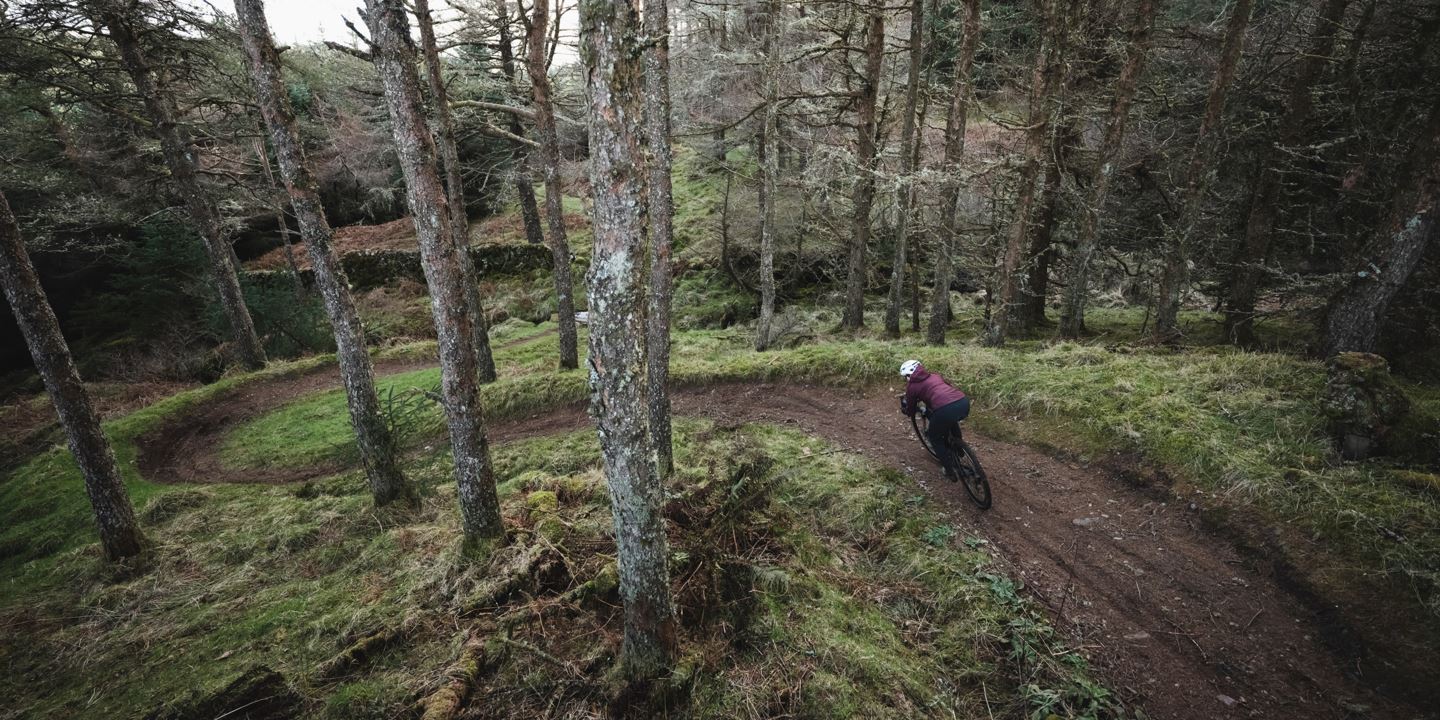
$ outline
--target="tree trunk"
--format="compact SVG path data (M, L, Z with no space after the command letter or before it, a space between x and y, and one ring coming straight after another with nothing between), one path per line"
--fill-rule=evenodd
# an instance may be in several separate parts
M590 0L580 5L582 50L586 73L592 155L591 180L594 189L594 251L589 274L591 411L596 420L615 527L621 595L624 607L623 667L630 677L656 677L670 668L677 650L677 623L669 586L668 554L663 514L664 489L656 470L649 435L646 370L645 182L642 172L643 135L641 94L644 89L642 59L644 42L635 6L627 0Z
M67 436L69 448L81 470L92 507L104 557L111 562L141 553L143 539L111 447L72 359L69 349L25 249L18 226L4 195L0 192L0 283Z
M1036 212L1036 220L1030 228L1031 239L1029 244L1025 292L1019 304L1019 326L1028 329L1034 329L1044 324L1050 262L1053 256L1053 231L1058 212L1059 193L1062 179L1062 168L1054 158L1047 158L1044 163L1045 168L1040 197Z
M775 305L774 257L779 149L778 132L781 33L783 25L783 3L779 0L768 0L769 25L764 41L765 71L765 105L760 157L762 180L759 197L761 209L760 254L760 287L761 303L755 343L756 351L766 351L770 345Z
M1019 319L1021 327L1028 329L1039 328L1046 323L1045 309L1048 298L1050 269L1055 257L1054 232L1059 216L1059 208L1063 179L1069 165L1069 153L1074 144L1076 131L1072 121L1062 122L1052 136L1052 142L1043 158L1044 172L1041 191L1035 213L1035 221L1029 226L1030 238L1027 259L1027 275L1024 294L1019 305Z
M1397 194L1383 233L1367 248L1359 265L1363 269L1353 274L1347 285L1332 301L1324 324L1323 355L1328 357L1344 352L1373 352L1388 306L1421 260L1431 235L1437 232L1437 218L1440 214L1440 102L1431 109L1423 131L1409 155L1415 169L1405 174L1414 178L1412 191Z
M1272 149L1262 152L1259 174L1252 192L1251 206L1247 217L1243 239L1236 254L1225 316L1227 334L1235 344L1247 347L1255 345L1254 322L1256 300L1276 222L1277 206L1282 191L1284 158ZM1324 0L1308 48L1298 62L1294 78L1290 81L1288 98L1275 141L1275 147L1288 148L1299 143L1313 108L1312 91L1331 59L1337 33L1350 0Z
M1077 339L1084 331L1084 310L1088 301L1090 265L1096 249L1109 188L1129 117L1129 111L1138 88L1139 79L1149 55L1156 10L1156 0L1137 0L1124 64L1117 80L1109 118L1096 160L1097 168L1088 203L1082 214L1080 233L1070 260L1063 298L1059 334L1063 338Z
M441 387L454 459L463 529L467 543L504 536L478 389L478 362L469 307L462 246L455 237L445 196L435 164L435 149L426 127L408 20L402 0L366 0L367 20L374 45L373 59L380 77L391 120L393 137L420 246L422 267L429 288L438 341L442 379Z
M853 195L854 212L852 232L848 255L848 271L845 302L841 323L843 329L858 329L863 327L864 293L866 286L866 256L871 230L871 212L874 198L878 95L884 51L884 18L882 6L872 4L869 8L865 46L866 61L863 84L857 95L857 110L858 122L856 159L859 173Z
M357 445L376 505L384 505L401 498L412 501L417 498L398 465L394 440L382 414L373 379L373 369L365 343L364 329L348 288L348 279L331 243L333 233L325 217L316 182L301 144L299 131L281 73L279 60L264 13L263 0L235 0L236 15L258 103L273 144L277 160L314 272L315 284L321 295L336 341L337 355Z
M1029 116L1025 133L1025 157L1020 168L1017 199L1000 270L998 300L981 341L988 346L1002 346L1006 341L1011 322L1019 314L1021 300L1026 291L1023 269L1032 220L1036 212L1037 183L1049 144L1050 130L1054 120L1052 105L1063 76L1060 54L1060 36L1064 28L1060 0L1036 0L1045 26L1033 69Z
M1195 225L1201 213L1206 183L1214 147L1213 136L1220 126L1229 88L1239 64L1254 0L1237 0L1228 21L1220 59L1211 83L1201 123L1193 144L1192 156L1187 170L1179 217L1167 233L1162 270L1157 292L1155 322L1152 329L1152 339L1156 342L1171 342L1179 338L1178 312L1188 279L1188 266Z
M522 219L528 244L544 244L544 234L528 160L529 148L523 143L517 141L511 144L516 157L516 169L514 183L521 211ZM516 81L517 69L514 54L510 12L506 0L496 0L497 28L500 58L507 85L513 94L518 94ZM508 128L512 135L524 137L524 129L515 113L508 113Z
M944 346L950 306L950 290L953 272L951 256L959 238L959 197L964 188L959 176L964 150L969 100L972 91L971 74L981 29L980 0L964 0L965 15L960 48L955 63L951 103L946 123L944 156L945 174L947 178L942 211L943 228L936 254L934 284L932 290L930 315L927 330L927 343L937 346Z
M452 113L444 80L428 0L413 0L421 38L421 46L427 71L427 80L433 104L433 131L448 208L448 219L456 242L460 249L466 288L466 301L475 329L473 339L480 381L487 383L496 380L496 372L488 337L488 324L479 290L479 274L469 253L470 235Z
M560 179L560 154L546 51L549 0L535 0L527 41L527 69L530 79L535 110L535 126L544 167L545 205L556 295L561 369L578 368L578 344L569 249L564 220Z
M277 231L281 240L287 267L298 300L304 301L306 291L292 244L284 210L288 196L275 177L264 141L260 136L254 140L254 151L261 164L267 185L275 190L277 198L274 209ZM259 129L263 136L269 133L262 120Z
M922 330L921 317L920 268L923 264L921 253L926 245L912 238L908 262L910 293L911 332L918 334ZM931 94L928 90L933 80L933 63L926 70L925 78L923 84L927 91L921 99L917 117L917 132L914 139L911 163L911 167L917 170L923 170L924 164L921 157L924 144L924 131L931 102ZM923 225L923 209L919 204L912 188L913 221ZM935 48L936 32L933 25L926 43L927 47ZM935 0L931 0L932 17L937 4ZM922 228L918 227L909 233L912 237Z
M116 0L98 0L94 5L99 23L105 26L120 55L121 62L140 95L160 144L171 177L203 239L222 307L230 326L237 354L242 364L251 370L264 367L266 356L244 299L233 249L223 235L219 214L210 197L201 186L198 177L195 146L187 130L180 125L173 95L157 84L139 39L144 30L135 26L138 21L130 12L129 4Z
M669 35L670 31L666 0L645 0L643 18L647 42L644 55L645 75L644 113L648 148L648 214L649 286L647 324L648 399L651 439L656 459L656 469L662 483L673 474L672 433L668 390L672 293L671 261L673 236L672 159L670 132Z
M901 137L901 167L896 199L898 211L892 274L884 323L886 336L898 338L900 334L899 321L902 305L908 253L911 244L910 231L911 216L914 211L915 195L913 184L915 168L915 155L912 149L915 143L917 110L920 80L920 69L924 62L923 51L924 0L912 0L910 13L909 58L905 103Z

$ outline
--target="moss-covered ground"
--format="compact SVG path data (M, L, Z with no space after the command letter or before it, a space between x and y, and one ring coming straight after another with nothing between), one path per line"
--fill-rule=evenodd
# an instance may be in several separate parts
M1331 449L1320 405L1325 373L1321 364L1289 354L1243 352L1219 345L1182 351L1125 344L1018 342L999 350L967 344L936 350L913 341L824 336L789 349L762 354L751 352L746 328L681 332L674 348L672 377L679 384L766 380L788 380L857 386L890 380L898 358L918 356L969 390L985 408L974 416L979 428L1097 459L1116 452L1135 455L1223 505L1259 511L1272 523L1297 529L1300 534L1404 585L1413 585L1438 614L1434 591L1440 571L1440 499L1430 472L1386 462L1342 463ZM237 466L307 464L348 448L349 430L343 419L343 396L336 391L303 399L237 428L226 448L226 457ZM485 389L486 408L498 417L584 401L585 374L552 372L555 339L544 336L502 354L507 377ZM391 388L427 387L438 382L438 370L429 369L389 378ZM1412 386L1417 417L1437 417L1439 393ZM428 408L419 419L433 438L442 426L438 409ZM1412 429L1417 442L1436 442L1422 427ZM1114 319L1108 334L1125 338L1127 330Z
M597 715L618 696L606 674L619 644L609 516L593 433L580 432L497 447L496 466L513 545L489 560L497 567L529 548L542 547L560 560L543 584L493 605L475 606L496 570L461 554L447 457L434 457L410 468L426 496L416 511L375 511L353 473L305 487L190 487L137 493L146 530L156 543L144 567L123 573L104 568L86 546L63 551L8 578L0 623L5 628L3 692L12 711L28 717L117 717L190 703L258 664L277 670L302 692L307 717L401 717L434 689L470 633L486 639L489 650L479 682L489 712L512 717L545 711ZM814 439L768 426L721 430L702 422L682 422L676 443L680 471L671 490L672 557L684 652L678 672L656 696L669 713L706 717L756 717L787 713L808 717L973 717L1057 712L1069 716L1113 716L1123 712L1117 700L1090 677L1085 659L1062 642L991 562L980 540L964 536L898 475L851 455L826 452ZM337 678L316 671L355 639L402 625L410 630Z
M293 361L184 392L105 424L153 548L140 569L110 570L100 564L79 474L62 446L25 458L0 479L0 658L6 666L4 716L127 716L212 691L255 663L272 666L300 687L310 716L393 717L434 689L472 630L494 639L483 685L517 714L602 706L615 692L604 673L618 640L613 598L571 593L604 578L614 544L589 432L497 447L497 470L516 548L544 546L562 554L564 573L527 596L478 612L469 603L515 549L478 563L460 556L441 414L419 391L438 384L438 370L426 367L429 305L418 287L382 289L359 301L372 335L421 369L384 377L380 391L409 444L409 472L426 491L419 511L375 511L354 471L299 487L156 485L137 472L137 438L236 388L314 369L332 357ZM752 353L754 299L727 282L713 260L721 181L685 149L676 167L678 259L690 266L677 282L672 376L679 385L771 380L891 388L899 360L917 356L977 398L971 424L986 432L1094 460L1117 457L1163 471L1175 488L1288 543L1322 581L1384 593L1440 620L1440 477L1432 466L1395 460L1342 463L1330 446L1320 405L1325 368L1303 354L1311 339L1307 323L1274 317L1261 327L1266 353L1225 348L1218 315L1184 312L1185 348L1146 346L1144 309L1098 307L1089 312L1087 341L1055 343L1045 334L992 350L973 343L984 317L973 297L956 295L950 346L837 333L838 304L818 290L780 314L779 351ZM660 699L696 716L960 716L1116 714L1117 705L989 562L979 539L966 536L893 474L847 454L814 452L814 442L768 426L725 430L685 420L677 449L681 470L671 497L677 596L685 612L685 662ZM548 275L536 273L489 283L499 380L483 389L485 412L497 420L584 401L585 373L556 371L554 324L530 322L547 314ZM350 449L343 395L334 391L306 395L236 427L219 452L233 469L288 467L347 457ZM1407 447L1440 454L1440 389L1406 384L1414 412L1398 433ZM355 639L399 623L408 636L343 678L320 677L315 669ZM571 235L579 273L589 244L583 229ZM539 611L535 621L495 628L496 619Z

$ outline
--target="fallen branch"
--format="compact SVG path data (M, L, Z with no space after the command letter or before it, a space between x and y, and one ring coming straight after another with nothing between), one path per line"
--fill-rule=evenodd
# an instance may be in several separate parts
M343 675L358 665L362 664L408 635L417 623L412 617L398 624L387 626L361 637L336 655L322 663L317 669L317 677L323 680L333 680Z
M583 673L572 664L557 657L532 644L505 636L500 636L499 642L512 647L524 650L564 670L575 677L583 677Z
M585 582L572 588L554 599L553 605L539 606L533 603L522 606L500 616L497 620L498 625L506 631L532 620L549 607L574 605L581 606L591 602L615 604L619 601L613 597L618 587L618 573L615 563L610 563L600 570L596 576Z
M556 553L540 543L533 543L517 548L516 554L495 571L494 576L485 582L464 601L460 609L460 615L469 615L502 605L517 593L537 590L540 584L539 575L546 570L549 563L563 562Z
M539 148L540 146L538 142L513 133L488 123L482 123L478 125L477 130L483 134L489 135L525 145L532 148Z
M338 52L352 56L365 62L373 62L371 54L365 51L336 42L328 40L324 42L325 47Z
M460 710L461 706L481 672L486 666L486 656L485 645L472 633L463 645L460 656L456 662L445 670L441 687L420 702L422 720L449 720Z
M452 100L450 104L454 107L474 108L512 114L531 121L535 120L535 113L532 109L484 101L468 100Z

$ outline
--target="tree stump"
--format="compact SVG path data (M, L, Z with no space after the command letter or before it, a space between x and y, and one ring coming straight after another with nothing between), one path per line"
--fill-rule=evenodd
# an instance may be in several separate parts
M1385 451L1385 442L1394 427L1409 411L1409 401L1389 372L1387 360L1371 353L1345 352L1332 357L1327 364L1327 382L1322 408L1329 422L1329 430L1343 458L1349 460L1363 460Z

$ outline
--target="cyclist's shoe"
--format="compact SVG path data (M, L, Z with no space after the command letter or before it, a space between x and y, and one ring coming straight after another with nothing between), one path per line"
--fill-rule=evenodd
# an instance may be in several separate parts
M944 474L947 479L953 482L959 480L959 477L956 472L954 468L946 467L944 470Z

